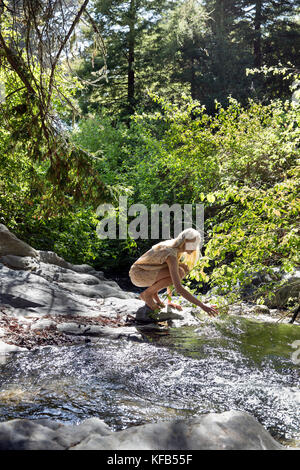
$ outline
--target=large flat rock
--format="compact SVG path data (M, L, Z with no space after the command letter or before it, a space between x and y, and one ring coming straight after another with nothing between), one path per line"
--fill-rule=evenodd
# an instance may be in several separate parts
M76 450L281 450L285 448L277 443L268 432L248 413L236 411L230 411L219 414L212 413L188 420L163 422L133 427L122 431L113 433L107 436L100 436L93 434L71 449Z
M77 425L65 425L44 419L33 420L23 419L16 419L0 423L0 450L61 450L65 449L74 450L225 450L282 450L286 448L274 440L267 430L248 413L236 411L229 411L222 413L212 413L185 420L174 420L131 427L118 432L112 432L105 422L97 418L88 419Z
M28 315L36 314L37 316L52 315L87 315L93 316L101 314L97 299L111 296L125 298L131 298L132 294L105 284L105 281L99 281L100 283L94 286L76 283L70 284L51 282L40 275L35 273L21 270L16 271L0 264L0 304L7 305L17 314ZM92 288L92 292L88 291Z
M82 324L69 322L65 322L57 325L57 329L61 332L67 334L83 336L87 336L100 337L104 336L109 337L113 339L118 339L123 338L134 341L143 341L142 335L138 331L135 327L131 327L127 326L123 327L112 327L100 325L96 325Z
M103 281L101 284L91 286L91 285L67 283L63 283L61 287L72 293L80 294L82 296L93 298L102 298L115 297L123 299L130 297L130 296L127 292L123 291L117 286L112 286Z

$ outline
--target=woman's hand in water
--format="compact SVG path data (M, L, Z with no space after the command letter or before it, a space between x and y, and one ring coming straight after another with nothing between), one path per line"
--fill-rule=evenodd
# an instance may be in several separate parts
M208 315L213 316L217 316L219 313L215 305L211 306L208 306L204 304L202 304L201 307Z
M179 272L179 268L177 260L175 256L170 255L166 260L168 265L171 279L174 286L178 294L185 298L185 299L193 304L198 306L204 310L209 315L213 316L217 316L219 313L215 306L210 307L206 305L201 302L193 295L186 289L182 286L180 277Z

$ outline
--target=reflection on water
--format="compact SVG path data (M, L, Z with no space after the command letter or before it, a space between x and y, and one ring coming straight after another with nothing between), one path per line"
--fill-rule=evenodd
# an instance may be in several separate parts
M255 417L277 438L291 439L300 437L300 388L299 365L294 364L291 359L293 341L300 338L300 329L296 325L261 323L239 317L230 316L225 319L209 319L196 329L191 327L171 330L169 335L149 337L149 343L139 343L101 338L96 345L84 345L68 347L51 347L30 352L23 352L10 356L5 364L0 364L0 403L1 421L18 417L45 417L64 422L77 422L89 417L97 416L103 419L114 429L121 429L133 425L154 421L192 416L211 411L218 412L233 409L248 411Z

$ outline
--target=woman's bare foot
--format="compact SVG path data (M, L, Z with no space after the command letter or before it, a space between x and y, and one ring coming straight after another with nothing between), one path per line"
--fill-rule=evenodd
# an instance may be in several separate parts
M156 309L161 307L156 303L154 301L151 295L149 294L147 295L144 290L139 296L140 299L143 300L148 307L152 309L150 310L154 310Z
M169 307L174 308L181 311L182 310L183 310L182 306L181 305L170 302L169 301L168 306L171 306Z

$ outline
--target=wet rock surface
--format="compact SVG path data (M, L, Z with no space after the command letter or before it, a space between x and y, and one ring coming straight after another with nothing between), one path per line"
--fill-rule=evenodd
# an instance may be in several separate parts
M103 273L95 274L73 272L67 268L39 263L35 270L14 269L0 263L0 333L1 337L0 354L9 350L5 344L31 348L38 345L55 344L71 344L92 337L107 335L112 338L126 337L135 341L148 340L142 334L151 331L164 331L171 327L200 326L208 317L201 309L182 301L182 311L166 306L156 313L152 312L136 294L122 290L115 281L105 279ZM271 321L280 318L280 311L261 305L242 304L228 306L228 314L250 316L263 320ZM20 266L19 257L14 256L14 264ZM212 303L212 299L204 298L204 302ZM71 280L74 275L74 282L65 282Z
M40 252L36 257L7 254L2 256L0 266L0 321L1 335L0 352L4 353L26 347L30 349L36 345L55 344L70 344L78 342L78 336L93 336L106 334L116 338L126 336L131 339L141 339L140 333L124 329L127 324L130 328L133 320L128 324L127 317L137 309L136 294L123 291L116 282L105 278L102 272L98 272L88 265L71 265L51 252L46 252L40 257ZM57 263L47 265L46 260ZM139 306L143 305L143 301L137 300ZM117 304L122 299L125 303ZM134 302L130 308L130 301Z

